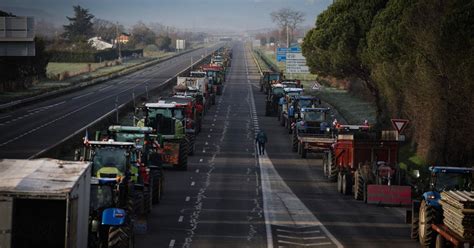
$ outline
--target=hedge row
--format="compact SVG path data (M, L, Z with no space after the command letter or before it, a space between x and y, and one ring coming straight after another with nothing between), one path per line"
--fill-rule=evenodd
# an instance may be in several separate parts
M98 62L108 60L113 60L118 58L118 49L105 49L107 50L95 51L78 52L72 51L48 51L50 58L50 62L64 62L87 63ZM138 49L134 50L121 50L122 57L126 57L136 55L143 56L143 49Z

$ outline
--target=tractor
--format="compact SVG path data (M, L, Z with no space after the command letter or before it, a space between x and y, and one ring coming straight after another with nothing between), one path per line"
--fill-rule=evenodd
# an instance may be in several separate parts
M283 74L279 72L268 71L264 71L262 76L260 80L260 91L266 93L264 94L269 94L269 93L271 90L271 86L280 82L283 78Z
M411 237L418 240L423 247L447 247L447 243L450 242L452 247L472 247L474 244L474 237L464 238L455 232L464 229L473 233L472 224L468 219L461 225L457 225L456 230L447 226L445 221L452 221L453 216L447 217L445 212L450 211L444 207L453 208L449 204L446 206L441 202L445 200L442 195L445 192L455 192L465 195L461 198L472 205L470 210L465 211L472 211L474 200L472 191L474 190L474 168L437 166L431 166L429 169L431 177L430 179L429 190L423 193L420 200L413 201L411 211L408 211L407 217L411 216ZM413 170L414 177L418 178L420 174L418 170Z
M265 116L277 116L279 107L279 102L280 98L284 96L284 90L283 85L279 84L275 84L271 86L271 89L265 99Z
M157 136L157 141L160 145L163 151L162 156L163 165L167 165L173 167L183 170L187 170L187 163L189 151L189 141L186 136L185 130L186 126L186 119L185 106L175 103L167 103L164 101L160 101L157 103L146 103L143 109L144 113L144 125L153 129L153 131Z
M84 159L92 162L92 177L94 182L91 186L91 198L89 222L90 226L90 234L89 243L95 247L128 247L130 243L133 244L133 223L136 217L144 213L144 195L143 186L139 181L138 167L136 167L135 144L128 142L116 142L112 140L106 141L86 141L83 157Z
M204 71L209 79L209 84L212 85L212 91L217 95L221 95L222 93L223 84L225 81L225 69L223 66L211 64L206 65L202 66L202 70Z
M146 191L150 192L152 196L152 203L154 204L160 201L163 193L164 179L164 172L162 166L161 155L159 150L155 144L156 142L152 134L154 129L148 127L122 126L110 126L108 130L108 136L119 142L133 142L136 146L136 151L138 154L139 172L144 181ZM146 210L151 212L151 207Z
M285 126L286 120L288 117L288 112L289 108L296 97L300 96L303 92L303 88L292 88L284 86L284 94L279 100L278 110L277 117L278 120L282 126Z
M292 125L293 132L292 133L292 151L299 153L302 158L306 158L308 152L317 153L323 153L328 151L335 140L331 132L327 123L327 116L330 110L329 108L302 108L300 113L296 114L296 121Z
M115 178L91 178L91 185L89 219L89 224L88 247L133 247L134 241L133 222L129 213L126 209L128 196L126 186Z

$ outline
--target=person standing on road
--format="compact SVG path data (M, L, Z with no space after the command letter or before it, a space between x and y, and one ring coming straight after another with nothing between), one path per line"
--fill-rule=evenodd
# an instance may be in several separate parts
M265 153L265 145L267 142L267 137L264 131L259 131L259 132L256 137L256 140L255 140L258 145L258 149L259 155L264 155Z

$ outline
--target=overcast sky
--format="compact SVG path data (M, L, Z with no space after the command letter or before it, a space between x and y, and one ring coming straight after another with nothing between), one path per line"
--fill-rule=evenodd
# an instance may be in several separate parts
M314 25L315 17L332 3L332 0L0 0L0 9L9 11L17 15L31 15L51 21L64 24L66 20L65 16L72 16L72 5L79 5L90 10L92 14L99 18L119 22L129 27L140 20L146 23L157 22L180 28L206 28L236 30L249 30L274 27L268 14L283 7L289 7L304 12L306 16L305 25Z

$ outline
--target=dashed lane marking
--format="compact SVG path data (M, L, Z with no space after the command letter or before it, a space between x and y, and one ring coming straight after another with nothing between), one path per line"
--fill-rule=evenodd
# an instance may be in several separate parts
M195 184L194 180L192 183L191 181L191 186L194 186Z
M178 220L178 222L183 222L184 216L180 216Z
M185 202L189 202L190 201L190 197L188 195L185 199Z
M175 242L174 238L173 240L171 240L168 247L170 248L174 247L175 243Z

